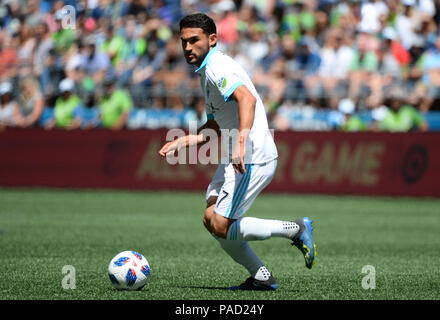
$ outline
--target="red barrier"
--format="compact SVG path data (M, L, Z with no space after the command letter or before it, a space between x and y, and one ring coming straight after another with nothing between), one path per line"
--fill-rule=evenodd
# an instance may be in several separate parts
M104 130L82 131L48 131L35 129L31 130L6 130L0 133L0 186L35 186L91 188L166 189L182 189L205 190L215 170L215 165L170 165L156 153L165 141L166 131L135 130L115 132ZM275 132L275 138L279 153L278 170L267 191L303 193L432 196L440 196L440 133L363 133Z

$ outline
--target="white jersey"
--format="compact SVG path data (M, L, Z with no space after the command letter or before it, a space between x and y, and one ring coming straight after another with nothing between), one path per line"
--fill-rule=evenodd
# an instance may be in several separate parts
M278 158L277 150L271 133L269 129L265 109L262 101L249 77L243 68L235 61L230 57L219 51L217 47L213 47L209 52L200 66L196 71L201 77L201 85L204 95L207 115L208 119L214 119L218 124L221 130L238 133L239 121L238 103L231 97L234 91L241 85L245 85L256 99L255 114L253 124L246 143L246 152L244 160L245 163L258 164L265 163ZM229 159L232 153L233 141L229 141Z

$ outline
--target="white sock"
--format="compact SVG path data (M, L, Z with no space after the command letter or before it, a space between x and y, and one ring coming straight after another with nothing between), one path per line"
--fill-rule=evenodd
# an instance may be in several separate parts
M232 240L242 240L246 241L263 240L273 237L282 237L290 239L299 231L300 227L295 222L278 220L262 219L250 217L246 217L235 220L235 222L230 225L227 235L227 239Z
M255 253L246 241L228 240L224 239L214 236L218 241L223 250L235 261L243 266L247 269L251 276L259 280L267 280L271 274L269 272Z
M261 266L258 270L256 274L252 276L255 278L255 279L263 281L268 280L271 274L270 273L265 266Z

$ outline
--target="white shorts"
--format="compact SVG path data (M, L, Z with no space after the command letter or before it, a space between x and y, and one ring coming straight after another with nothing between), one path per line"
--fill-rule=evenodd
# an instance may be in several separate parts
M270 183L274 176L277 164L277 158L264 164L249 164L245 165L246 170L245 174L235 173L232 164L220 164L217 169L212 180L207 189L206 196L206 200L213 196L218 197L214 209L215 213L230 219L238 219L248 210L259 193Z

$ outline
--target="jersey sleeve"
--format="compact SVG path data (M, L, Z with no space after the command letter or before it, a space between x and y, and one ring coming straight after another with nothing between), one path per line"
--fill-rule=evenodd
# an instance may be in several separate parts
M224 63L219 63L218 65L210 64L207 69L207 79L212 82L219 91L223 98L225 102L230 101L231 97L234 92L239 86L244 85L244 81L240 77L237 72L234 71L234 66L232 63L228 63L228 60L225 59Z

